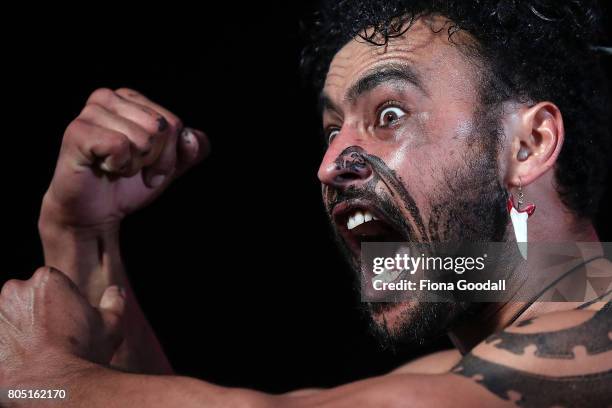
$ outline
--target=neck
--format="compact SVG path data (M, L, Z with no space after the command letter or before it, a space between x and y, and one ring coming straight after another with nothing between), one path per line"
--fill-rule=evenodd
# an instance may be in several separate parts
M468 318L453 327L448 333L450 338L461 353L465 354L490 335L503 329L514 322L536 317L542 314L558 311L574 309L589 298L578 301L555 301L549 294L555 291L552 288L534 299L529 293L536 288L546 288L545 280L550 283L574 268L582 284L586 281L586 265L581 265L586 261L603 255L603 249L591 222L579 220L569 214L560 202L558 208L547 206L546 211L540 211L537 217L529 220L529 242L537 242L563 249L561 255L566 258L561 262L557 261L551 262L549 251L529 250L529 265L540 265L533 268L519 271L523 264L511 272L515 275L522 272L539 279L537 283L524 285L506 302L484 304L477 317ZM554 286L565 285L566 276ZM542 265L552 265L543 272ZM508 236L513 236L510 224ZM542 302L544 296L548 296L547 302ZM555 219L562 222L550 222ZM608 263L605 268L610 269ZM570 274L575 275L574 270ZM576 300L573 296L571 300Z

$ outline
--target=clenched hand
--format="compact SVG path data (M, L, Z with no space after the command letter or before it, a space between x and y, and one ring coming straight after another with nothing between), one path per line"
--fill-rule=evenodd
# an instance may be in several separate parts
M5 283L0 294L0 387L22 386L28 383L28 377L59 361L64 362L74 357L97 363L108 364L122 338L121 325L125 303L124 293L116 285L106 289L97 308L92 307L75 286L64 274L52 268L44 267L38 269L28 281L10 280Z
M203 132L184 127L177 116L133 90L123 88L115 91L103 88L93 92L79 116L70 123L66 130L53 179L44 198L40 217L63 226L79 228L98 228L118 224L124 216L147 204L161 192L180 174L203 158L209 151L208 140Z

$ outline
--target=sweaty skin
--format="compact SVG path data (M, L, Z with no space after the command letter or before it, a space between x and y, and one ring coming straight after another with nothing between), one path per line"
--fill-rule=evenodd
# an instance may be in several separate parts
M199 380L167 374L171 371L128 286L124 305L116 296L94 308L107 285L128 285L118 251L118 229L121 218L154 199L173 179L204 156L207 144L204 134L194 130L184 133L178 117L132 90L97 90L80 116L67 130L54 178L44 200L40 223L46 262L61 270L79 286L80 294L60 272L43 268L27 282L7 281L0 296L0 388L66 388L70 396L61 406L199 407L204 406L298 407L410 406L416 407L581 405L586 400L592 407L609 405L612 331L612 316L609 293L577 311L578 304L543 302L532 305L511 325L511 318L524 304L489 305L464 324L451 327L433 319L417 328L425 334L444 327L466 355L451 350L424 357L388 374L324 390L304 390L282 395L270 395L251 390L221 387ZM475 220L470 210L475 202L496 203L522 179L526 196L546 210L547 219L530 221L530 240L596 241L591 223L570 217L554 191L552 168L563 140L561 112L550 102L509 106L502 123L505 135L496 151L487 142L490 129L487 112L479 112L477 67L448 40L445 30L432 31L429 22L421 19L404 34L380 48L354 39L339 51L332 62L325 85L323 121L330 141L319 171L326 207L333 213L335 206L361 197L388 210L409 238L425 240L507 235L496 211L488 211L483 220ZM417 304L402 303L371 311L373 321L397 338L428 314ZM129 321L123 346L108 367L110 354L96 355L94 350L109 350L116 342L117 324L102 317L111 309ZM584 267L610 270L609 262L601 259ZM449 202L450 193L457 193L459 207ZM112 368L112 364L142 373L134 374ZM343 228L332 215L335 229ZM21 400L17 406L29 406L30 402Z

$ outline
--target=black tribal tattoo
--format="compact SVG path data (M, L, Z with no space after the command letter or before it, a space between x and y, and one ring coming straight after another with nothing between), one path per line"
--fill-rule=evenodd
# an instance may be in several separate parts
M368 153L360 146L350 146L343 150L335 160L336 169L350 169L351 173L344 177L354 177L365 174L369 166L371 170L371 177L360 187L349 187L343 191L334 188L326 187L324 192L329 212L335 203L354 198L368 199L379 205L393 225L405 233L405 241L426 243L455 241L502 241L508 222L506 206L507 195L493 174L496 168L493 158L485 159L489 155L479 150L472 152L479 159L467 160L464 167L443 172L443 181L440 186L433 190L427 198L431 207L427 223L402 178L379 157ZM380 182L386 187L383 191L375 192ZM475 184L473 180L486 180ZM423 188L415 184L415 188Z
M401 201L408 212L417 228L419 233L422 238L429 240L424 222L415 201L397 175L395 171L389 168L382 159L374 155L364 154L364 159L373 167L375 176L373 179L374 184L381 180L386 185L389 191L392 196L399 195Z
M612 303L608 303L589 320L578 326L549 333L535 333L531 334L515 333L505 331L491 336L485 342L493 345L497 348L506 350L521 356L528 345L536 345L537 349L535 353L536 357L570 359L575 358L573 350L575 346L584 346L588 354L593 355L612 350L612 328L610 316L612 315ZM528 325L527 321L523 322L523 326Z
M345 191L332 190L328 188L326 192L327 196L328 210L332 208L337 203L352 198L368 198L379 204L386 216L403 230L407 231L405 239L425 242L429 241L424 222L413 198L394 171L385 164L383 160L376 156L368 154L359 146L350 146L342 151L336 159L335 164L337 169L348 169L357 174L363 173L368 165L372 168L372 176L359 191L351 187ZM402 211L388 204L390 199L381 200L374 191L379 182L383 183L392 197L398 196L405 210ZM416 227L417 231L412 227Z
M590 374L566 376L547 376L523 371L480 358L470 352L451 372L472 379L502 399L513 402L521 407L610 407L612 399L612 369ZM612 302L608 302L604 307L594 314L592 318L577 326L562 330L530 334L524 334L503 332L492 336L486 343L496 343L495 347L507 350L518 355L523 354L526 346L533 345L537 346L536 357L551 359L574 359L573 347L584 346L589 355L598 355L612 350ZM529 326L534 319L523 322L522 326Z
M435 173L432 177L440 177L444 180L435 180L429 186L416 177L410 184L405 180L380 157L369 153L359 146L354 145L346 148L339 154L334 163L341 186L325 184L322 190L327 211L330 216L334 207L343 202L363 200L373 204L383 220L391 227L390 235L375 238L395 242L409 242L426 246L429 251L436 251L435 244L439 242L483 242L499 241L504 235L508 221L505 190L499 184L498 178L493 175L497 168L494 151L488 152L486 143L469 150L459 167L441 162L442 175ZM389 346L395 341L420 341L438 336L467 310L478 308L460 301L456 302L422 302L416 312L421 318L411 319L405 314L403 323L395 328L391 335L385 323L373 322L371 326L379 339ZM379 315L394 307L396 302L374 302L365 304L368 316ZM353 269L360 273L360 265L342 238L338 237L339 245ZM418 196L424 207L417 206L416 193L422 193ZM427 172L424 168L418 169L414 171Z
M575 376L555 377L544 376L518 370L482 359L470 354L463 359L461 364L455 368L453 372L472 379L482 385L502 399L515 402L518 406L531 408L554 407L575 407L602 408L609 407L612 385L612 370L593 374Z

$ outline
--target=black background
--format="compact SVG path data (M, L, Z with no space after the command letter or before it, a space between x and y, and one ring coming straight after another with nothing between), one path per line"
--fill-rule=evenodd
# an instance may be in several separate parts
M78 114L89 94L98 87L133 87L178 114L187 125L207 131L214 151L207 161L180 179L154 204L130 217L123 225L122 240L128 272L143 307L178 372L222 384L279 392L299 387L328 386L387 371L412 356L447 345L445 338L423 350L382 351L370 336L359 313L351 274L336 250L320 198L320 188L316 173L324 149L313 92L301 85L298 63L303 42L298 34L298 21L311 14L311 4L246 6L226 2L207 12L166 6L127 16L121 9L89 11L80 16L47 17L44 10L22 16L28 30L6 33L5 122L3 161L4 238L2 278L26 278L43 262L36 226L40 200L50 180L64 129ZM603 210L597 222L601 240L612 241L612 220Z

